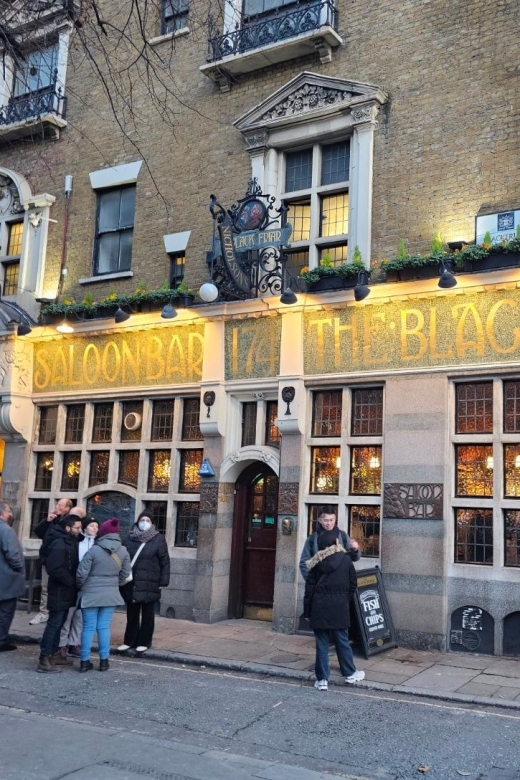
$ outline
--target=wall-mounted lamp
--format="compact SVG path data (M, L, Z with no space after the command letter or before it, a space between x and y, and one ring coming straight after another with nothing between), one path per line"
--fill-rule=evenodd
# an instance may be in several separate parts
M289 285L283 292L279 299L282 304L288 305L292 305L298 302L297 296Z
M285 517L282 521L282 534L288 536L292 534L293 526L293 522L291 518Z
M32 332L32 328L29 325L22 323L18 325L17 330L17 335L20 336L24 336L28 335Z
M440 277L438 283L438 287L442 289L447 289L455 287L457 285L457 281L451 268L451 263L446 263L446 261L442 261L439 268L440 272Z
M67 318L66 314L63 320L56 328L57 331L64 334L69 334L74 332L74 329L67 319Z
M218 298L219 292L218 288L213 282L209 281L201 285L199 292L199 297L205 302L209 303L213 302Z
M448 246L451 252L461 251L464 247L468 246L468 242L464 240L460 240L458 241L454 241L448 242Z
M117 324L121 324L129 319L130 319L131 315L128 313L122 310L120 306L119 306L116 311L114 315L114 320Z
M161 312L161 318L166 319L172 319L177 317L177 312L173 306L171 298L170 302L164 306Z
M370 272L367 270L362 270L358 272L358 278L356 286L354 288L354 297L357 302L361 301L365 299L370 295L371 291L368 285L370 277Z

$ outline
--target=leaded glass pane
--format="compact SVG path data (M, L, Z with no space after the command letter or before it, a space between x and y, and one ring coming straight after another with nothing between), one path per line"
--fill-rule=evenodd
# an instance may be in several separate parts
M322 171L321 184L324 185L346 181L349 179L349 159L350 145L347 141L327 145L322 147Z
M460 434L481 433L493 433L493 382L482 382L480 383L464 383L456 385L456 432Z
M34 528L41 522L48 517L49 511L49 499L32 499L31 514L30 538L37 538L34 533Z
M50 491L52 483L52 476L54 465L54 452L39 452L37 456L35 484L34 491Z
M357 389L352 391L352 436L382 436L383 430L383 388L369 388L367 389Z
M167 515L168 503L165 501L151 501L146 503L144 510L149 513L149 516L158 531L163 534L166 534L167 522Z
M194 398L190 399L184 399L183 410L182 437L182 441L201 441L203 438L199 425L199 405L200 403L198 398Z
M182 450L180 454L181 458L180 467L179 492L195 493L199 493L200 489L200 477L199 472L202 462L203 450Z
M256 438L257 406L256 402L248 402L242 404L242 419L241 423L242 427L241 442L242 447L256 444Z
M40 407L40 422L38 444L54 444L56 441L57 419L58 415L58 406Z
M506 497L520 497L520 444L504 445L504 476L505 488L504 493Z
M319 249L319 264L322 264L325 260L334 267L348 262L348 247L347 243L342 245L334 246L329 246Z
M61 485L61 490L66 491L71 491L76 492L79 487L79 480L81 468L81 452L65 452L63 455L63 465Z
M110 454L109 451L93 451L91 454L91 458L89 482L89 486L104 484L108 482L109 464L109 458Z
M504 510L504 517L505 551L504 558L505 566L509 566L520 567L520 510Z
M308 241L310 237L311 211L310 203L293 203L289 205L289 210L287 214L287 221L292 227L291 242L302 241Z
M456 523L455 528L455 562L486 564L491 565L493 561L493 511L489 509L478 509L460 508L455 510Z
M3 295L8 296L15 295L18 288L20 266L19 262L13 262L15 263L4 264L4 278Z
M349 533L352 539L359 543L363 557L379 557L380 551L380 506L351 506L349 512Z
M126 484L137 488L139 465L139 456L140 454L138 450L129 450L119 452L119 470L118 481L123 484Z
M199 510L200 506L198 502L179 502L177 505L177 517L175 537L175 546L180 547L196 547L198 538Z
M99 403L94 405L94 417L92 437L92 442L112 442L112 436L113 408L113 403Z
M278 403L275 401L270 401L266 403L266 418L265 441L266 445L279 446L280 440L280 431L276 424L276 420L278 416Z
M150 450L149 456L148 492L168 492L171 473L171 451L169 450Z
M65 437L65 443L81 443L83 440L83 436L85 412L85 408L84 404L79 404L75 405L71 405L67 407L67 415Z
M140 441L142 434L142 425L143 405L143 401L131 401L127 402L123 402L122 407L121 432L121 441Z
M310 188L312 184L312 149L308 149L301 151L286 154L286 174L285 189L286 193L294 192Z
M174 400L161 400L153 402L152 425L151 441L171 441L173 434L174 408Z
M506 381L504 384L504 432L509 433L520 433L520 381Z
M342 390L336 391L322 391L314 393L312 437L339 437L341 433L342 405Z
M311 449L311 480L310 493L333 494L337 494L339 490L340 447L315 447Z
M303 251L299 252L288 252L287 255L286 270L289 276L289 277L296 278L304 268L308 268L309 264L309 255L308 251Z
M470 496L491 497L493 493L493 472L494 462L492 445L456 445L456 496Z
M339 195L325 196L322 199L322 207L321 236L326 237L344 234L348 234L348 206L349 198L348 193L338 194Z
M356 446L351 448L350 481L350 494L377 495L381 495L381 470L382 472L381 459L382 449L380 446L368 447L360 447Z
M9 235L7 251L7 256L16 256L21 254L24 222L17 222L9 224Z

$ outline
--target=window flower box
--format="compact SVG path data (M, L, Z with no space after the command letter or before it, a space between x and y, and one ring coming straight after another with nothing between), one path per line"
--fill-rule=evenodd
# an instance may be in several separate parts
M462 270L465 272L474 272L494 270L513 267L520 267L520 251L516 252L497 252L491 251L487 256L481 259L463 259L462 264Z

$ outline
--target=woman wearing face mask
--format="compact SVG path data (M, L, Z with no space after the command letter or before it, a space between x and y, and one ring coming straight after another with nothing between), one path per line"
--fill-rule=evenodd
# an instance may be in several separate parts
M123 643L118 649L123 652L134 649L137 654L143 653L151 646L154 629L155 604L160 598L161 589L168 586L170 575L170 560L165 538L154 526L147 511L143 511L138 517L131 531L126 545L132 561L132 581L122 588L122 593L127 605L127 623Z

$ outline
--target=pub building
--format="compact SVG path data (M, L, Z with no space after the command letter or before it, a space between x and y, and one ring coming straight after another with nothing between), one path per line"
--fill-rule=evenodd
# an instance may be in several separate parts
M145 506L169 545L173 576L159 607L165 617L210 622L244 617L270 621L275 632L298 631L304 588L297 563L321 504L337 506L338 523L361 545L358 571L380 567L399 645L457 652L520 654L520 254L520 204L517 163L519 103L513 85L516 20L512 7L454 8L453 3L402 4L398 14L332 0L294 7L246 0L242 11L229 2L210 44L193 34L188 2L179 16L171 3L159 4L156 37L150 40L160 53L169 45L180 92L175 142L157 119L147 90L135 89L141 124L137 147L122 139L108 103L74 38L71 21L50 10L46 46L0 73L0 440L2 497L20 508L15 524L28 555L40 546L32 530L61 496L71 497L99 519L119 516L124 535ZM265 39L265 20L279 23L274 41ZM181 281L200 293L193 301Z

